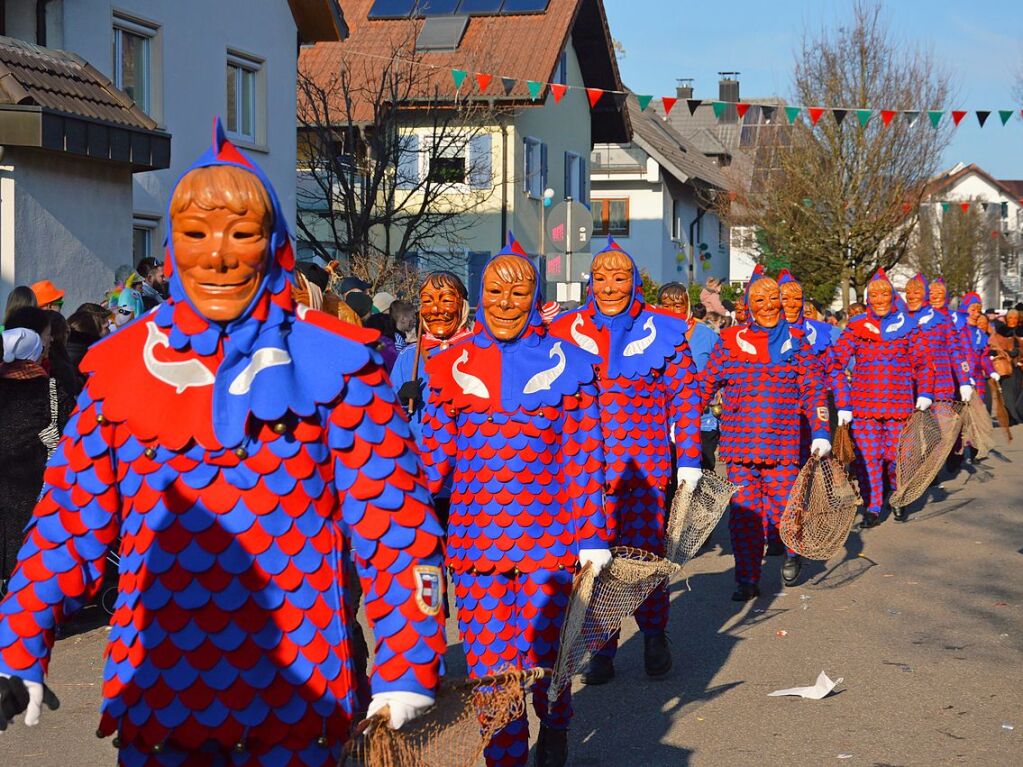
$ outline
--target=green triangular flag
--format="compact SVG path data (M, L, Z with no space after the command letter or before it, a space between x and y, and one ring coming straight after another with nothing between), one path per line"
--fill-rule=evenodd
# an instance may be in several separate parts
M467 71L459 69L452 68L451 73L454 83L456 89L460 89L467 76Z
M720 119L724 112L727 106L726 102L717 101L712 102L712 107L715 118Z
M873 110L869 109L856 109L856 115L861 127L866 127L870 120L873 114Z
M943 212L947 212L950 208L951 203L947 202L942 202L941 205Z
M527 80L527 86L531 99L536 100L539 96L543 87L543 83L537 81Z
M800 107L786 106L785 111L789 124L794 124L796 118L800 115L801 109Z
M636 97L641 111L645 111L652 99L652 95L638 95L638 93Z
M1013 110L998 110L999 116L1001 120L1003 126L1007 124L1008 120L1013 116Z
M937 128L943 116L944 111L940 110L928 110L928 114L932 127L933 128Z

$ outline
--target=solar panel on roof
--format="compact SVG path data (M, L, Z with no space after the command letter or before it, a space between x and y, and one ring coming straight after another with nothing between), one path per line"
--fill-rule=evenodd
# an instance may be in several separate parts
M369 19L385 19L406 18L410 16L418 0L375 0L368 15Z
M495 14L499 13L504 0L462 0L459 10L460 13L472 15L478 15Z
M456 51L469 21L469 16L457 15L459 16L431 16L426 19L416 41L416 51Z
M501 13L506 14L529 13L544 13L549 5L549 0L504 0L504 2Z
M415 10L416 17L426 17L440 15L452 15L459 4L460 0L418 0L418 4Z

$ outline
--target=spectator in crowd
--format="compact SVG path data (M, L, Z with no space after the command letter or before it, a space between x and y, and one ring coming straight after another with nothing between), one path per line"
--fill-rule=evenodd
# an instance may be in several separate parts
M382 357L386 371L390 374L398 354L395 343L396 327L393 319L388 313L374 313L364 320L364 327L378 330L381 334L376 347Z
M727 315L716 313L718 312L708 312L706 316L705 324L716 332L720 332L721 329L726 326L725 323L728 318Z
M376 293L373 297L373 306L376 313L387 313L396 299L391 293L384 291Z
M849 313L847 322L851 320L857 316L866 312L866 307L863 303L859 302L855 302L849 305Z
M80 364L85 354L92 345L102 338L105 333L105 323L99 314L80 307L68 320L69 333L67 347L69 359L74 368L78 383L78 392L84 384L85 376L81 373Z
M3 331L3 360L0 364L0 501L0 595L4 592L14 567L32 511L39 496L46 461L54 449L73 406L41 364L46 346L40 333L28 327L18 326ZM43 335L50 335L46 315L36 307L23 307L12 315L17 321L43 328Z
M371 287L371 285L358 277L350 276L342 279L338 287L338 292L341 298L347 299L348 295L354 292L359 292L363 293Z
M167 298L167 286L162 264L156 259L151 257L141 259L136 269L139 280L132 285L139 291L142 298L144 309L147 311L155 307Z
M117 327L121 327L141 315L144 311L143 301L141 295L138 291L131 288L125 287L118 294L114 311L114 323Z
M31 288L27 286L16 286L8 295L5 309L3 326L6 326L8 317L15 311L23 307L37 307L38 305L35 294Z
M350 290L345 295L345 301L359 319L360 323L364 325L366 321L373 313L372 297L360 290Z
M700 302L706 307L708 312L713 312L722 315L728 314L727 310L722 303L720 295L721 289L721 281L714 277L709 277L700 293Z
M692 308L692 315L695 320L703 322L707 316L707 310L705 306L701 303L696 303Z
M37 306L41 309L51 309L56 311L60 311L63 305L64 291L59 289L49 280L42 280L32 284L31 288L36 298Z
M45 367L50 344L52 338L48 316L45 310L37 307L23 307L11 313L5 324L5 331L20 328L31 330L38 335L42 346L42 352L36 362Z
M51 339L47 357L48 363L48 371L68 397L76 399L81 390L81 383L75 366L70 358L68 349L69 335L69 322L58 312L47 309L46 314L48 319Z
M390 307L389 313L394 321L396 329L395 341L396 349L399 353L408 345L414 342L417 336L416 323L417 319L415 309L411 303L401 300L395 300Z
M117 328L113 319L113 312L102 304L88 302L81 304L75 312L88 312L94 316L101 330L100 335L101 339Z

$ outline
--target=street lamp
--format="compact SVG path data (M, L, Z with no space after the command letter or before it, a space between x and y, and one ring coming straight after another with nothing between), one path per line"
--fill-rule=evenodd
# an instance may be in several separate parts
M546 209L552 205L555 193L552 188L546 188L543 192L540 208L539 225L539 257L543 280L547 280L546 259L545 251L546 249Z

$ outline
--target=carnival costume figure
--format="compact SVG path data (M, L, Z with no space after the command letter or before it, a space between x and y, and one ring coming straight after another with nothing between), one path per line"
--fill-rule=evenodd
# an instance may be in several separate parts
M854 420L852 430L856 445L860 493L867 505L861 527L868 528L880 524L880 516L884 506L885 478L887 474L889 490L895 490L895 466L898 443L902 428L914 409L925 410L932 405L934 372L907 310L899 305L900 301L883 269L879 269L867 286L867 312L851 319L834 347L838 362L844 370L855 357L851 389ZM896 520L905 520L904 509L894 511Z
M946 288L940 278L931 285L921 272L907 282L905 290L905 301L910 319L916 324L918 335L922 338L925 352L934 371L933 400L953 400L959 398L968 403L974 392L974 379L972 375L968 342L962 329L966 325L946 309ZM932 305L931 298L932 293L938 301L938 306Z
M600 357L598 386L607 468L604 502L615 545L634 546L662 556L664 549L667 492L675 473L670 446L674 438L678 481L694 487L701 476L700 416L702 411L696 386L696 372L685 336L689 326L677 315L645 306L638 268L632 258L609 237L607 245L593 260L587 301L581 308L561 314L552 325L552 333ZM649 676L662 676L670 670L673 661L665 633L670 606L666 584L655 590L634 614L643 635L645 670ZM604 684L614 676L613 660L617 647L617 637L594 656L583 680L590 684Z
M179 181L170 201L167 270L170 299L92 348L83 362L88 381L49 468L7 597L0 607L0 694L5 715L28 688L27 724L39 718L41 700L55 701L44 684L56 628L94 595L102 583L106 553L116 546L120 556L118 590L105 660L100 737L115 734L122 765L334 765L363 701L357 700L350 634L355 615L345 598L345 558L354 555L376 641L370 712L389 705L391 724L398 727L431 705L446 646L441 608L441 536L408 427L376 354L365 345L376 336L293 303L289 278L294 260L288 229L276 195L263 173L228 142L217 122L212 146Z
M539 276L531 260L509 234L509 244L485 265L482 278L482 291L473 336L433 356L426 366L430 389L423 420L423 457L434 493L451 479L451 505L448 525L447 560L456 599L459 626L470 674L477 678L507 667L553 667L577 564L590 564L599 570L611 561L601 497L604 481L604 458L594 368L599 358L547 333L539 311ZM563 765L567 756L567 733L572 713L570 690L566 689L557 700L548 700L546 680L533 687L533 704L541 723L535 763L544 767ZM524 714L497 734L485 750L488 765L525 765L528 751L528 723Z
M969 292L961 298L957 311L957 321L967 344L969 375L978 384L980 396L986 401L987 389L984 384L989 377L998 383L1000 377L995 371L990 353L989 336L979 325L982 314L981 298L976 292Z
M800 333L793 333L782 313L779 285L756 267L745 294L750 324L726 328L699 378L703 403L709 403L718 391L722 392L721 440L720 457L728 463L728 478L740 487L731 500L729 527L736 566L737 588L731 599L746 602L758 596L764 547L782 547L777 527L800 466L801 417L809 422L812 436L811 450L822 457L830 452L827 400L822 374L812 350ZM793 552L789 552L782 572L787 582L796 582L801 564Z

